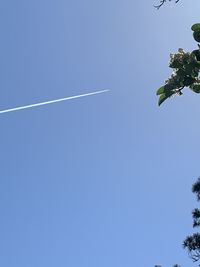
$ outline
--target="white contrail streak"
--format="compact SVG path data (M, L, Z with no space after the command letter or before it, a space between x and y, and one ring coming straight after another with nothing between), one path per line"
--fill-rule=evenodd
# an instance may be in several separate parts
M54 100L32 104L24 106L17 107L9 109L4 110L0 110L0 114L5 113L16 111L20 110L25 109L31 108L39 106L46 105L58 102L69 100L77 98L79 98L87 96L94 95L110 91L108 90L100 90L102 91L98 91L84 94L68 97Z

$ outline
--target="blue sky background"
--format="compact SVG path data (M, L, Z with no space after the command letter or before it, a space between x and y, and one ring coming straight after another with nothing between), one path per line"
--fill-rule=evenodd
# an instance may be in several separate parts
M181 0L179 4L169 3L157 12L152 6L156 1L106 0L97 1L93 0L35 0L1 1L0 31L1 35L0 50L1 86L0 110L104 89L111 89L108 93L37 108L0 115L1 126L0 181L0 266L9 267L112 267L152 267L156 264L161 264L166 267L176 263L186 266L193 264L181 246L183 239L193 231L192 226L191 210L198 205L190 188L200 174L199 162L200 136L199 116L200 112L200 96L186 90L183 96L171 99L158 108L155 91L170 74L168 64L170 52L176 52L180 46L190 51L196 47L190 27L194 23L199 22L199 0L187 1Z

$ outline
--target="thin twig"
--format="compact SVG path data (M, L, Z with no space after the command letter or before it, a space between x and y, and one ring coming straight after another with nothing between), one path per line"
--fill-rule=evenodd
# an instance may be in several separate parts
M157 6L154 5L154 7L158 9L160 9L160 7L167 1L165 0L161 0L159 5L155 5Z
M160 0L160 4L158 5L154 5L155 8L160 9L160 8L167 0ZM179 1L180 0L175 0L175 3L178 3ZM170 1L171 1L173 0L168 0Z

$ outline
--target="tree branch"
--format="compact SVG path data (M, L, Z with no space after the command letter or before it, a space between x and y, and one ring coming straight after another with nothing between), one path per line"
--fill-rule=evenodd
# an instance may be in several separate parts
M154 5L155 8L160 9L161 6L166 2L168 1L166 0L160 0L160 4L158 5ZM179 1L180 0L175 0L175 3L178 3ZM168 0L171 1L173 0Z

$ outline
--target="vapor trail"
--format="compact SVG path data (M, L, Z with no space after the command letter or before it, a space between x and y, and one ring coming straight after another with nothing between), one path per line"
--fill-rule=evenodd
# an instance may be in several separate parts
M17 107L9 109L3 110L0 111L0 114L10 112L16 111L24 109L32 108L38 106L46 105L58 102L69 100L77 98L79 98L92 95L98 94L110 91L108 90L100 90L102 91L98 91L84 94L68 97L54 100L32 104L24 106Z

